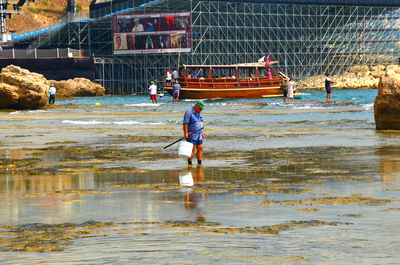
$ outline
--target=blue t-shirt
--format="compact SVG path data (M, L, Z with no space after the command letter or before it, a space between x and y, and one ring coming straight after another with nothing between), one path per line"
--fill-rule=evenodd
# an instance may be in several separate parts
M197 114L194 109L194 108L191 109L185 112L184 118L183 120L183 124L188 124L188 134L189 134L202 128L203 128L203 118L201 113ZM202 132L201 130L188 137L190 138L188 139L198 140L202 140Z
M180 84L174 84L173 87L173 92L179 92L181 88Z

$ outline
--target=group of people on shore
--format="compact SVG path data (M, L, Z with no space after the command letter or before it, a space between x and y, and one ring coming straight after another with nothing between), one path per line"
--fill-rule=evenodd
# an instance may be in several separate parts
M294 92L297 86L297 83L294 82L292 78L285 78L281 86L281 89L283 93L283 99L284 103L292 101L293 103L294 101Z
M172 96L173 97L172 102L174 103L178 103L181 86L179 83L178 79L179 75L177 70L171 71L171 69L168 69L166 73L166 84L169 85L173 83L172 87L173 91ZM153 104L158 103L157 98L157 87L154 81L150 81L151 85L149 86L148 91Z
M284 103L289 102L287 103L294 102L294 91L295 91L298 84L294 82L292 78L284 78L283 82L281 86L281 89L283 93L283 99ZM331 86L335 83L331 78L330 73L326 74L325 85L325 89L327 94L326 97L326 102L331 102L331 98L332 90Z

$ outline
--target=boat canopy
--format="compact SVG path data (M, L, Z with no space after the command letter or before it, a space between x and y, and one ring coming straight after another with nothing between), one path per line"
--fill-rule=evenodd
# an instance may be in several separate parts
M182 68L250 68L265 67L269 65L276 64L279 62L277 61L272 61L267 65L263 62L245 63L236 64L228 65L187 65L183 64Z

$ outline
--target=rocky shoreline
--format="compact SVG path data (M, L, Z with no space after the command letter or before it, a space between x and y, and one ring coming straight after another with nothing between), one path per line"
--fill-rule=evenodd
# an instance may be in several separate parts
M62 81L48 80L41 74L30 72L30 71L14 65L10 65L2 69L0 76L1 80L0 85L0 109L39 109L45 107L47 104L50 86L54 86L57 90L56 94L56 98L68 98L76 96L97 96L104 95L105 91L105 88L85 78L76 78Z
M360 65L350 67L348 71L341 75L335 75L331 73L332 79L336 82L333 86L334 89L377 89L379 85L380 78L384 76L389 76L395 78L400 78L400 65L376 65L374 66ZM300 89L307 90L325 90L324 83L325 79L325 75L319 75L306 78L298 82Z

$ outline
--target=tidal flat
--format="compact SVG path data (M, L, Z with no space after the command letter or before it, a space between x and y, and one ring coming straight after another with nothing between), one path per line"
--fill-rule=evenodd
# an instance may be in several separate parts
M398 250L400 226L400 133L395 131L375 131L372 106L375 91L337 91L335 95L338 102L326 105L318 100L321 92L311 90L305 99L296 100L295 104L281 104L280 99L256 100L209 100L203 112L206 136L203 165L188 166L184 158L177 156L178 144L166 149L161 148L182 137L182 118L184 111L193 106L193 101L182 101L174 106L167 95L161 104L151 105L146 96L90 98L59 101L57 106L38 111L0 111L0 264L355 264L396 264L400 259ZM189 177L193 180L193 186L182 186L182 179Z

